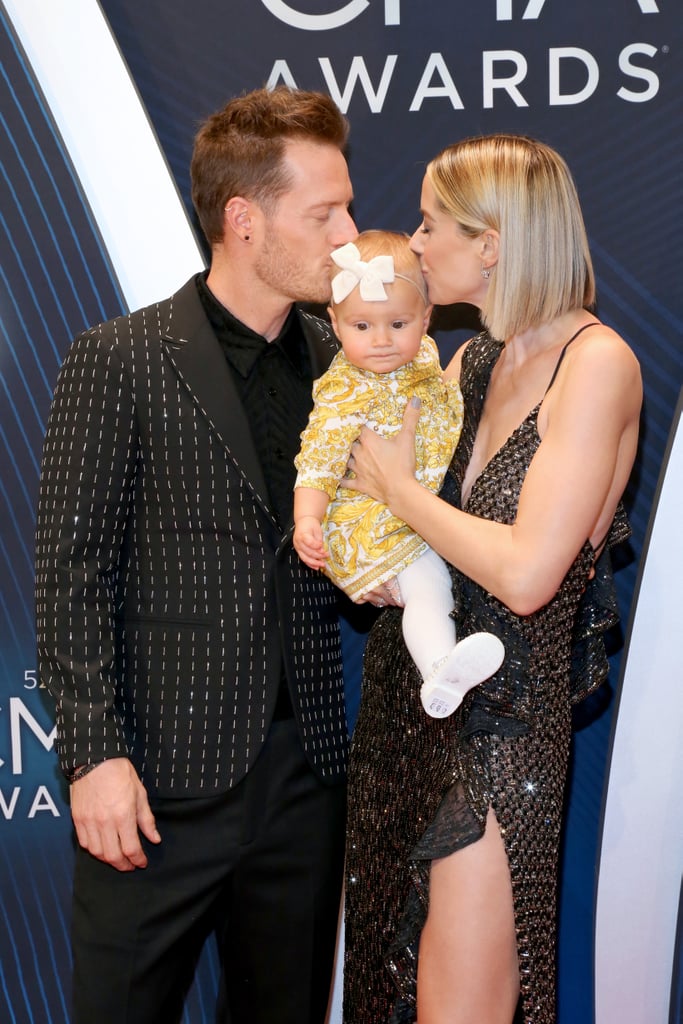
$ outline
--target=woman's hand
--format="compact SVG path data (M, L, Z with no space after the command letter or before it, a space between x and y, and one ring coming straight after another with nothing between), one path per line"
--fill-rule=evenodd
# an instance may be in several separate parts
M381 608L389 606L403 607L403 601L398 580L395 576L384 584L365 594L358 602L360 604L365 603L369 603L376 607Z
M420 400L414 397L407 405L404 415L402 428L396 436L390 439L381 437L369 428L363 427L359 439L353 444L347 465L347 472L353 475L343 477L343 487L366 494L391 508L391 496L400 490L403 481L415 478L415 432L420 413Z

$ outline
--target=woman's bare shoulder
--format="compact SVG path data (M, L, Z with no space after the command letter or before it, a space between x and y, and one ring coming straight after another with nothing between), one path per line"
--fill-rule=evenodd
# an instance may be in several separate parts
M459 380L463 355L465 351L475 338L470 338L461 345L456 351L444 371L444 379L448 380L452 379Z
M567 389L572 393L576 387L588 390L591 395L601 394L606 399L610 391L615 397L626 392L638 404L642 393L642 383L640 365L635 353L623 337L607 325L599 323L584 332L569 347L558 377L558 391Z

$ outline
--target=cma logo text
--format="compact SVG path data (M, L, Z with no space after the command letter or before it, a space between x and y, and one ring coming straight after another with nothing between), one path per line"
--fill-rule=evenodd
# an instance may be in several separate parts
M46 731L36 719L21 698L11 697L9 701L9 737L11 753L11 774L20 777L23 773L25 743L29 745L33 756L35 742L47 752L53 752L56 730L56 726ZM34 818L39 814L45 813L53 817L61 817L60 805L63 801L58 793L54 797L46 785L42 784L29 791L20 785L15 785L10 789L0 785L0 820L9 821L18 817ZM30 680L34 677L34 673L28 671L24 677ZM0 757L0 768L5 767L5 761Z
M311 31L321 31L335 29L349 23L360 16L370 5L370 0L350 0L335 10L325 14L311 14L298 11L292 5L281 0L261 0L266 9L279 20L295 28ZM401 25L401 0L383 0L384 16L384 25L389 26ZM535 20L539 18L547 0L528 0L521 16L522 20ZM513 0L496 0L496 21L509 21L513 19ZM659 13L657 0L633 0L643 14Z
M585 103L595 92L600 82L600 67L594 55L585 49L574 47L551 48L547 51L548 87L547 101L550 107ZM326 89L342 111L346 114L357 89L362 90L372 113L382 113L399 59L397 54L387 55L378 83L373 82L362 55L354 56L345 79L337 75L330 59L319 56L318 61ZM524 54L515 50L484 51L481 56L481 101L484 109L490 109L497 105L497 96L502 102L511 101L518 108L529 107L529 101L522 91L528 72L528 62ZM635 89L624 83L615 91L618 98L626 102L643 103L653 99L659 91L659 77L656 69L647 65L659 55L657 49L648 43L635 43L625 47L618 55L618 67L626 82L637 84ZM412 112L420 111L426 101L445 100L450 102L454 110L461 110L477 102L473 95L473 84L468 77L464 83L469 92L463 100L443 54L437 52L430 54L408 108ZM272 88L281 83L296 89L298 83L286 59L277 59L272 67L266 86ZM569 88L566 80L566 69L574 71L573 79L583 76L583 84Z
M21 698L11 697L9 701L9 734L11 754L11 769L13 775L21 775L23 771L23 734L27 733L47 751L53 750L56 733L56 725L47 732L39 723ZM0 768L5 767L5 761L0 757Z

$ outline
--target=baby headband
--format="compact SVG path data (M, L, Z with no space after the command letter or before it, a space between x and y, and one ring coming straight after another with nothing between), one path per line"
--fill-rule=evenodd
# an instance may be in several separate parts
M359 286L360 294L363 301L387 301L387 296L384 284L392 283L397 277L414 285L426 301L425 292L411 278L394 272L394 261L392 255L379 255L366 262L362 260L357 246L353 243L348 243L331 253L331 258L341 271L332 280L332 290L334 302L338 304L348 297L356 286Z

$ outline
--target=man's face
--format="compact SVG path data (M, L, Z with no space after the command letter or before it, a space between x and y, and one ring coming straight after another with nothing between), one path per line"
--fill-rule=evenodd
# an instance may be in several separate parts
M272 213L265 215L265 232L255 263L255 270L262 283L288 301L327 303L331 295L330 281L333 265L329 255L334 249L356 238L358 233L349 209L353 194L345 158L335 146L294 140L287 145L285 160L291 175L291 188L279 198Z

